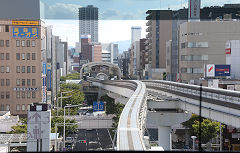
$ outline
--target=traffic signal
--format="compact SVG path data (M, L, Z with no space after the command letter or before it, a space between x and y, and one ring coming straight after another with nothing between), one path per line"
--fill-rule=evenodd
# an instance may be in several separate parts
M81 140L78 142L82 143L86 143L86 140Z

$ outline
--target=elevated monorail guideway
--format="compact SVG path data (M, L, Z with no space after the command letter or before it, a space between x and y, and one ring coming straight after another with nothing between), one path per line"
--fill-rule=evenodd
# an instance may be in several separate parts
M94 83L98 86L109 91L114 92L120 95L127 96L126 92L124 91L129 90L133 91L132 92L132 93L129 97L129 99L124 108L119 119L118 127L117 132L117 150L146 150L146 149L143 138L144 134L146 120L147 110L147 92L146 87L144 83L140 81L102 81L97 79L91 78L87 79Z
M240 129L240 92L227 90L223 89L218 89L206 87L202 87L202 115L207 118L215 120L225 124L233 126ZM154 90L165 94L174 98L180 99L182 103L178 105L182 108L181 109L190 111L196 114L200 113L199 112L199 102L200 90L200 86L180 83L168 81L158 80L153 80L149 81L143 81L146 85L148 89Z

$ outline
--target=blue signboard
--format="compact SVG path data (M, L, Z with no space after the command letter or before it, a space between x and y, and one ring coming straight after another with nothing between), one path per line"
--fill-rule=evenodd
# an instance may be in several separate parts
M46 75L46 63L43 62L43 75Z
M43 86L46 86L46 77L43 77Z
M231 76L231 65L215 65L215 76Z
M51 90L51 70L49 68L47 71L47 90Z
M104 111L104 102L93 102L93 112L100 111Z
M38 28L36 27L32 28L34 27L14 27L12 28L13 34L13 38L38 38Z

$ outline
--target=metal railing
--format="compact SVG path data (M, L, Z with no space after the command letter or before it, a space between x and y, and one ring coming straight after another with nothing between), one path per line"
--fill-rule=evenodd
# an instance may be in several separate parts
M240 110L240 92L223 89L212 88L206 87L202 87L202 98L204 102L226 107ZM180 83L168 81L158 80L154 80L150 81L143 81L146 85L149 88L153 88L177 95L189 98L198 100L199 99L200 91L200 86Z

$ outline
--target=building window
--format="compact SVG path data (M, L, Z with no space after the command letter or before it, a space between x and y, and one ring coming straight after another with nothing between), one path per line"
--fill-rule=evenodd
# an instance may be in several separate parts
M22 60L25 60L25 53L22 53L21 56L22 56Z
M9 60L10 58L10 57L9 53L6 53L6 60Z
M30 60L30 53L27 53L27 60Z
M20 41L18 40L16 40L16 47L20 47Z
M31 73L31 66L27 66L27 73Z
M207 61L208 59L208 55L187 55L189 56L185 55L182 55L181 58L182 61Z
M30 47L30 40L28 40L26 41L27 47Z
M25 105L23 103L22 107L22 111L25 111Z
M17 79L16 82L16 86L20 86L20 79Z
M31 98L31 92L27 92L27 97L28 99Z
M32 98L35 99L36 97L36 92L32 92Z
M10 109L10 107L7 103L6 107L6 111L9 111Z
M1 66L1 73L4 73L5 72L4 67L5 66Z
M22 40L21 42L21 46L24 47L25 47L25 40Z
M5 44L6 42L6 47L9 47L9 40L6 40Z
M207 48L208 46L208 42L188 42L188 48Z
M4 111L4 105L2 103L0 106L0 111Z
M10 92L6 92L6 99L10 99Z
M22 73L25 73L25 66L22 66Z
M16 68L16 72L19 73L20 73L20 66L17 66Z
M36 79L32 79L32 86L36 86Z
M4 47L4 40L0 40L0 47Z
M6 79L6 86L10 86L10 79Z
M16 110L19 111L20 111L20 105L18 103L16 106Z
M9 25L5 25L5 32L9 32Z
M32 47L35 47L36 43L35 45L35 40L32 40Z
M1 92L1 99L4 99L5 95L5 93L3 92Z
M25 86L25 79L22 79L22 86Z
M4 60L4 53L1 53L0 55L0 59L3 60Z
M31 79L27 79L27 86L31 86Z
M32 60L36 60L36 53L32 53Z
M25 99L25 91L22 91L22 98Z
M16 60L20 60L20 53L16 53Z
M5 81L3 80L5 79L1 79L1 86L4 86Z
M6 73L10 73L10 67L8 66L6 66Z
M32 66L32 73L36 73L36 66Z

